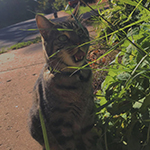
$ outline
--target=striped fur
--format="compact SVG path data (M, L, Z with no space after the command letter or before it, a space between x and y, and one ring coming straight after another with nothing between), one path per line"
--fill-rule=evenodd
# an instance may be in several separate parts
M42 145L44 150L44 143L39 117L39 108L41 108L44 118L50 146L51 150L96 150L96 139L97 135L93 134L92 130L94 125L95 107L93 97L93 91L91 82L92 80L92 73L88 66L84 69L77 71L68 67L73 66L82 66L86 64L86 55L90 46L86 44L80 47L78 46L90 40L87 29L85 27L81 27L76 21L69 20L60 24L54 24L42 16L36 16L37 21L37 25L40 31L42 38L43 44L43 48L45 53L46 63L34 87L33 94L33 103L32 107L30 111L29 123L29 127L32 137ZM72 29L70 30L61 30L59 29Z

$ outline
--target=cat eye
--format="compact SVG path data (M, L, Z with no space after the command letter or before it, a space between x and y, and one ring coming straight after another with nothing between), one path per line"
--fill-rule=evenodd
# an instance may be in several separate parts
M83 30L82 29L78 29L77 32L77 33L79 36L83 35Z
M81 37L88 37L88 33L86 33L86 29L84 32L83 29L82 30L81 28L77 30L77 34Z
M58 37L58 40L63 42L68 40L68 37L66 35L62 35Z

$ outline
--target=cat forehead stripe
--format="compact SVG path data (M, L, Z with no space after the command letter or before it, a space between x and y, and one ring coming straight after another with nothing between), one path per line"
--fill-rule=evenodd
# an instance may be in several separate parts
M72 21L73 22L64 22L58 25L64 26L62 27L64 28L81 28L76 22Z

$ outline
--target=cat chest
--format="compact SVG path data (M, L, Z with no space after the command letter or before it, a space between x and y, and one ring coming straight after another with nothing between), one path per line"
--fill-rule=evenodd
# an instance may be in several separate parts
M88 118L93 110L93 103L92 90L90 82L82 83L77 80L77 82L71 81L70 81L66 83L62 82L65 80L59 80L60 82L55 81L55 83L52 79L50 83L47 82L45 87L46 87L44 91L46 96L46 101L49 102L45 105L47 109L46 112L49 112L47 118L48 118L51 129L54 133L52 134L61 134L65 136L70 136L72 135L69 135L74 133L78 134L80 133L82 128L87 124L88 124L94 121L89 121L90 119L94 120L93 119L92 117Z
M81 130L85 124L87 124L86 120L86 115L89 115L87 114L86 113L87 110L86 106L80 105L78 104L80 103L61 103L60 101L60 104L55 104L55 106L51 107L50 111L50 115L49 119L52 132L54 132L54 134L59 133L57 134L62 134L64 136L70 136L75 133L78 134L82 131Z

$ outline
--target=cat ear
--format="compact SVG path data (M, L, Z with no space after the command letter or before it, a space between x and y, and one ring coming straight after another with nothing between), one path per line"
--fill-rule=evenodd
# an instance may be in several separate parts
M47 39L49 35L49 31L51 30L54 25L54 23L50 22L48 19L41 15L36 15L36 20L37 26L42 36L45 40Z
M75 15L75 17L78 17L78 14L80 5L80 1L79 1L72 14L71 17L72 19Z

